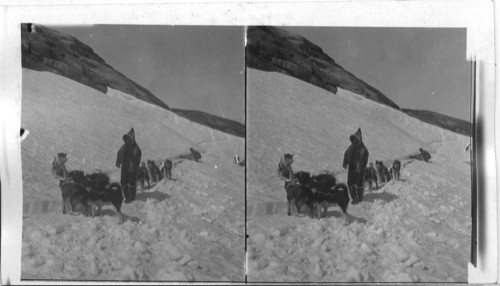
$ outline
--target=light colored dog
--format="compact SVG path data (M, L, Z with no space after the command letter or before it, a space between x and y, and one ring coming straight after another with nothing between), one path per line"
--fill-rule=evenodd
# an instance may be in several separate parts
M52 163L52 172L55 177L56 178L60 177L61 178L66 178L68 173L65 164L67 161L67 153L58 153L54 158L53 162Z
M290 181L293 177L292 162L293 164L293 154L288 153L283 155L280 159L278 166L278 172L279 174L281 179L286 178L290 179Z

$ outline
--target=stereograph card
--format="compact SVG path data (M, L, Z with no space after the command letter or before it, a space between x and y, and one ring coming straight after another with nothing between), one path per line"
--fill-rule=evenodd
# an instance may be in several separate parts
M3 13L2 77L0 150L2 199L2 283L7 284L145 283L219 283L239 285L258 283L496 283L498 269L495 134L493 119L495 114L494 11L491 1L398 1L214 3L101 4L18 6L10 3Z

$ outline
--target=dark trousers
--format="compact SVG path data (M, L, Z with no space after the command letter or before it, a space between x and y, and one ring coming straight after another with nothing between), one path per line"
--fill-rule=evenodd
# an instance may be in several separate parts
M363 185L363 177L364 173L363 171L359 171L349 170L348 173L348 186L356 185L358 187L362 187Z
M125 199L135 199L136 193L136 186L137 180L136 182L137 171L131 171L123 170L122 168L120 184L122 185L122 187L123 193L125 197Z
M363 182L364 170L360 171L350 170L348 172L348 185L352 200L362 200L363 196Z

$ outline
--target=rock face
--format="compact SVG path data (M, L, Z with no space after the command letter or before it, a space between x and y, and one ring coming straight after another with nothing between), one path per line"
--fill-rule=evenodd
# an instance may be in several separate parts
M316 86L320 87L333 93L337 93L337 87L356 93L374 101L399 109L397 105L379 91L356 77L352 74L345 70L327 55L323 52L321 48L315 45L303 37L274 27L262 26L250 26L247 31L247 41L246 58L248 67L266 71L272 71L279 72L300 79Z
M126 77L111 67L88 46L73 37L45 27L40 25L22 24L21 29L22 67L40 71L47 71L64 76L105 93L108 87L115 89L134 96L144 101L169 109L167 105L146 89Z
M220 131L240 137L244 138L246 134L246 126L234 120L226 119L205 112L194 110L186 110L176 109L172 108L171 110L178 115L186 118L192 121L206 126Z
M430 111L423 110L401 109L402 111L411 116L420 120L440 127L454 132L468 136L471 136L472 132L472 127L471 123L463 120L448 116L438 113Z

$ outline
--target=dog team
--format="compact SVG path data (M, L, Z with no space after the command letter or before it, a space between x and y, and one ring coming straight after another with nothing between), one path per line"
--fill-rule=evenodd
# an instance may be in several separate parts
M95 207L97 206L100 212L103 203L110 203L114 205L120 224L123 220L123 216L120 210L123 200L127 203L135 201L137 184L139 182L143 190L146 182L149 188L151 187L150 182L160 182L163 178L171 180L173 162L168 158L161 162L159 168L153 160L147 160L147 165L141 161L142 152L135 139L134 127L129 132L122 137L124 143L120 148L117 154L116 167L121 169L120 183L115 182L111 183L108 175L102 172L90 174L85 174L83 171L75 170L68 172L65 165L67 161L67 153L58 153L55 157L52 163L52 171L54 176L61 179L59 184L61 189L62 195L63 213L71 213L76 209L83 209L86 214L95 217ZM202 154L190 147L190 154L186 158L199 162Z
M348 223L347 214L347 208L349 201L349 193L353 204L357 204L363 201L364 188L367 184L372 191L373 185L378 189L380 183L385 183L390 181L391 179L400 180L401 162L398 160L394 160L392 166L388 169L382 161L375 161L375 166L371 161L368 165L368 161L369 151L363 143L361 129L359 128L356 132L349 137L351 144L345 152L342 167L348 170L348 175L347 184L337 184L333 174L322 174L310 177L310 173L302 171L294 173L292 169L293 158L293 154L288 153L283 155L280 159L278 166L278 173L281 179L288 179L285 183L285 189L287 194L288 208L288 215L291 215L292 206L296 208L297 212L305 212L311 217L316 209L318 220L321 216L321 210L331 206L337 205L341 208L346 224ZM408 158L422 160L428 162L431 157L428 152L420 148L420 154Z

